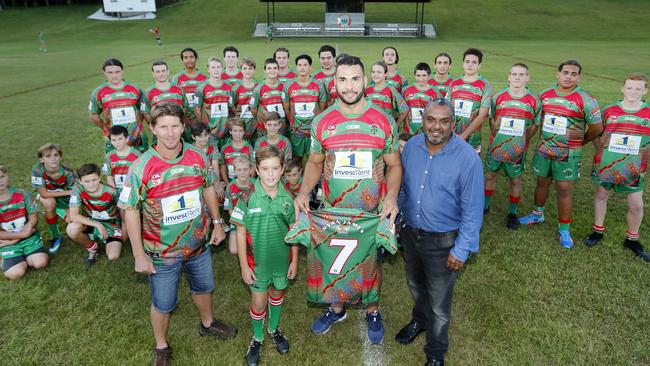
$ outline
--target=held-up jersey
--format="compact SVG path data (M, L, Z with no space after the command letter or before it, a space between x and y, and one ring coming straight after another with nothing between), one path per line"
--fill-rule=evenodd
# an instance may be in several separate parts
M410 111L408 121L404 126L404 132L410 135L418 134L422 126L422 123L424 110L429 102L433 101L439 97L434 88L430 87L425 90L421 90L415 85L410 85L404 89L402 93L404 100Z
M103 166L102 167L102 172L107 176L113 176L114 178L116 188L120 190L123 186L129 168L132 164L141 154L139 151L131 147L127 155L125 156L119 156L115 150L110 153L106 154Z
M650 106L646 101L637 112L626 111L619 102L605 108L603 112L603 117L605 125L602 137L603 148L596 152L592 175L601 182L605 183L625 185L636 189L642 183L647 169L648 159L650 155Z
M490 114L495 118L497 129L496 134L490 138L490 144L488 152L494 160L509 163L522 163L527 149L526 132L531 126L540 124L541 107L541 103L539 99L529 91L522 97L518 98L512 97L506 88L491 98L491 105Z
M601 111L596 100L578 86L568 94L562 96L555 87L546 90L539 95L542 102L542 117L537 154L550 160L567 161L581 160L582 155L582 146L588 125L602 123Z
M377 249L382 246L393 255L397 250L396 238L388 219L379 220L379 216L355 209L328 208L322 211L311 211L307 214L303 212L299 213L298 220L285 237L286 243L298 243L307 247L308 285L307 300L314 303L343 304L367 304L379 301L379 288L377 274Z
M459 135L466 130L473 120L479 113L480 108L489 108L491 95L493 94L492 88L486 79L479 75L477 80L470 83L464 81L462 77L455 80L451 83L450 90L451 101L453 102L455 115L455 133ZM481 145L481 128L479 128L469 137L468 142L472 147L476 148Z

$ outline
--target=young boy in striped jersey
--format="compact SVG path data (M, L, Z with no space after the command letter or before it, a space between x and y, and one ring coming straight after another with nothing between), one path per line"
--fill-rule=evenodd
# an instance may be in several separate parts
M251 160L244 156L238 156L233 161L233 165L236 178L229 183L226 189L224 204L224 208L231 215L239 200L243 197L247 197L253 190L254 184L254 180L251 176ZM228 248L231 254L237 254L236 233L236 228L231 222L230 229Z

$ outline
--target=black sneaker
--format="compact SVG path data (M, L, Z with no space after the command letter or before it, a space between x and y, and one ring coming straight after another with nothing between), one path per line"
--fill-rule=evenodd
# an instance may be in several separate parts
M599 243L604 237L604 234L595 232L592 232L588 237L584 239L583 244L588 247L592 247Z
M515 214L509 213L507 216L507 220L506 227L509 229L513 230L517 230L519 225L519 221L517 215Z
M262 345L262 342L257 341L256 339L252 338L247 351L246 356L246 361L248 366L257 366L259 362Z
M285 354L289 352L289 343L288 341L279 328L278 328L272 333L270 333L272 338L272 340L276 347L277 352L281 354Z
M168 343L168 345L166 348L162 349L155 348L153 354L151 365L154 366L166 366L171 365L171 359L172 357L171 348Z
M86 259L85 260L85 264L87 265L91 265L95 264L97 259L98 253L97 249L93 250L86 250L88 251L88 255Z
M630 250L636 255L640 257L646 262L650 262L650 254L644 250L644 247L637 241L626 238L623 244L624 247Z
M237 328L222 321L217 319L214 319L210 326L206 327L200 322L199 328L199 332L200 336L216 336L221 339L227 339L234 338L237 334Z

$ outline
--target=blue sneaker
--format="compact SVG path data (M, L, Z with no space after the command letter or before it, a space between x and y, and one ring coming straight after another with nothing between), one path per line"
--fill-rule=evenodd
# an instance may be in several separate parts
M48 250L49 254L55 254L59 251L61 243L62 243L62 237L58 236L60 237L56 237L51 240L50 243L51 244Z
M381 316L378 311L374 311L366 314L366 319L368 330L368 339L371 344L379 344L383 341L384 335L384 328Z
M544 222L545 221L544 214L538 215L531 213L531 214L519 218L519 223L523 225L535 224Z
M558 230L560 245L565 248L570 249L573 245L573 241L569 230Z
M311 328L312 333L318 335L326 333L329 331L332 325L343 320L347 318L347 313L345 309L340 313L337 314L330 306L327 310L312 323Z

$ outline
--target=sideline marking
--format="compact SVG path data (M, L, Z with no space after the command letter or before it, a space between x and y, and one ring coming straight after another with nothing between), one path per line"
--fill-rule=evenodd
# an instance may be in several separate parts
M383 342L377 345L370 344L367 335L366 310L361 308L358 312L359 316L357 327L359 336L362 342L362 360L364 366L382 366L390 364L390 360L387 354L385 346Z

